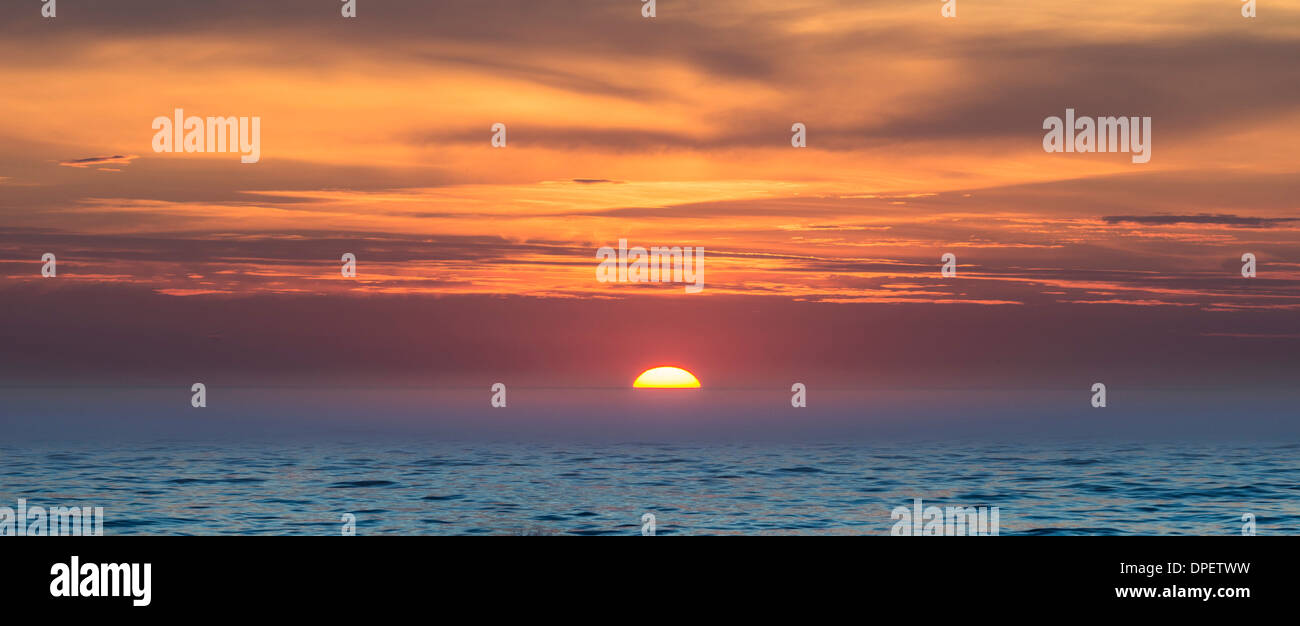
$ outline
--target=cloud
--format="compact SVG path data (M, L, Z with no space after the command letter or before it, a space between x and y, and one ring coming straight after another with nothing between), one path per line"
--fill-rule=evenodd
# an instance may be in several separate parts
M705 139L692 132L639 132L639 128L614 128L583 142L651 148L766 145L772 138L764 128L788 128L791 111L799 111L816 133L816 148L844 150L891 142L978 137L1033 137L1041 134L1041 119L1072 107L1087 115L1151 115L1162 132L1186 133L1292 112L1300 92L1299 68L1289 61L1297 37L1285 30L1262 36L1222 28L1178 29L1107 38L1062 31L1055 15L1017 6L1024 19L996 32L944 33L934 31L934 16L900 15L897 3L820 0L792 9L787 3L740 0L675 7L657 20L641 20L638 7L598 0L541 3L523 0L485 0L469 3L390 3L369 9L364 21L339 19L337 8L306 0L271 2L235 0L218 5L125 0L83 7L56 35L27 27L16 16L0 33L21 44L55 36L61 48L19 47L14 53L46 55L85 50L86 42L114 38L131 42L159 30L240 50L218 56L233 67L348 66L367 63L462 72L545 85L558 91L639 101L692 102L702 79L760 91L738 95L734 109L702 121L715 129ZM851 18L810 30L795 15L846 12ZM826 106L832 93L863 99L863 107L838 111ZM291 42L303 52L283 56L283 45L257 45L274 33L275 42ZM339 40L358 44L345 54L327 54ZM696 73L692 80L664 80L663 71ZM1188 11L1194 21L1200 10L1166 6L1161 12ZM233 39L228 34L236 26L249 40ZM570 130L556 126L551 134L573 136Z
M62 166L85 169L86 168L94 168L100 171L111 171L115 172L122 171L117 167L107 167L110 166L127 166L135 159L139 158L138 155L115 155L111 156L100 156L78 159L61 161L58 165Z
M1246 217L1229 214L1200 214L1196 215L1160 215L1138 216L1106 216L1101 219L1111 224L1130 223L1150 225L1199 224L1220 225L1251 228L1272 228L1288 223L1300 221L1300 218L1280 218Z

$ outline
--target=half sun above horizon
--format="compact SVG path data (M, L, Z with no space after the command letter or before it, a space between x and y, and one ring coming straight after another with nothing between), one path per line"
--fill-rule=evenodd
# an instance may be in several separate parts
M634 382L633 388L671 388L676 389L697 388L701 386L699 380L690 372L681 368L668 366L662 366L647 370L639 375Z

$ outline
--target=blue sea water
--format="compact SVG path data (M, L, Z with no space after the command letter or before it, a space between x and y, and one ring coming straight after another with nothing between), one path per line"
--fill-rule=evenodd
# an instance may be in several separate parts
M640 535L643 513L655 514L657 534L890 534L892 509L922 498L926 506L999 506L1001 534L1241 534L1243 513L1254 514L1258 535L1300 533L1300 445L1195 443L1132 444L1098 443L691 444L493 443L432 441L315 443L256 442L192 443L169 441L153 443L0 445L0 506L14 507L21 497L31 506L103 506L105 534L340 534L345 512L356 516L356 534Z

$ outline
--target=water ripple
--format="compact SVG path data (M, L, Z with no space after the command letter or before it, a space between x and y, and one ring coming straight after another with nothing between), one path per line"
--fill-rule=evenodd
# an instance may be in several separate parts
M439 442L350 442L306 444L171 442L101 447L84 444L0 447L0 506L15 507L19 497L32 506L103 506L107 534L339 534L349 513L356 517L356 534L638 535L643 513L655 513L657 534L889 534L895 507L912 507L914 497L934 506L998 506L1002 534L1240 534L1243 513L1255 514L1258 534L1300 533L1300 464L1297 443L1249 445L1116 443L1020 444L664 444L474 444Z

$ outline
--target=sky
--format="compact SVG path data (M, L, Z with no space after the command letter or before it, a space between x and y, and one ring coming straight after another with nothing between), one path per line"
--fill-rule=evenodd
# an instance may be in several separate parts
M832 436L897 430L923 434L990 433L1012 422L1020 433L1170 433L1294 437L1300 346L1300 64L1300 5L1261 0L1253 20L1233 1L957 2L957 18L941 17L942 2L849 0L661 0L649 19L635 0L360 2L355 20L326 0L182 2L63 0L50 20L35 1L0 6L0 293L0 428L11 433L194 425L189 384L202 380L211 388L208 432L282 422L290 430L328 419L345 426L412 425L465 433ZM188 115L260 117L261 161L245 165L234 153L155 153L151 120L180 108ZM704 247L705 289L597 281L596 250L623 239L631 245ZM1135 164L1127 153L1045 153L1043 121L1070 108L1079 115L1151 117L1151 161ZM705 388L665 406L627 389L640 371L669 364L695 371ZM488 386L501 380L512 389L507 409L490 408ZM791 383L809 385L809 407L790 407ZM1094 381L1111 390L1105 410L1089 406ZM340 276L341 254L357 256L357 277ZM942 254L956 255L957 277L940 276ZM807 148L791 147L793 123L805 124ZM42 277L42 254L56 254L57 277ZM1256 255L1257 276L1241 277L1244 253ZM507 125L507 146L491 146L495 123Z

